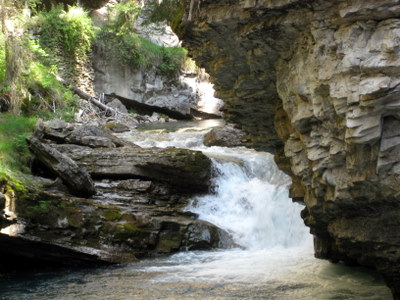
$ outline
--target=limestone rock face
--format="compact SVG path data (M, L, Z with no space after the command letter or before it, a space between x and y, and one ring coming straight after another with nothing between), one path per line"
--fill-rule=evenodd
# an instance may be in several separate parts
M400 299L400 201L398 180L400 171L400 100L400 69L400 3L390 0L352 0L308 1L304 0L260 1L247 0L217 1L206 0L187 5L183 31L184 46L189 48L196 61L210 73L219 97L225 101L225 118L239 125L252 136L250 144L256 148L274 151L278 165L293 178L291 196L294 200L304 202L306 206L302 216L316 238L316 255L320 257L372 266L383 274L396 299Z

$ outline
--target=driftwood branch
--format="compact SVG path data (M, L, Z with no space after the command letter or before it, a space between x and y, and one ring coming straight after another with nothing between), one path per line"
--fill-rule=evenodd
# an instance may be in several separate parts
M69 88L76 94L83 99L87 100L97 107L104 111L113 115L117 115L117 111L110 107L105 104L102 103L94 97L86 93L80 89L72 85L71 84L60 77L56 76L57 80Z

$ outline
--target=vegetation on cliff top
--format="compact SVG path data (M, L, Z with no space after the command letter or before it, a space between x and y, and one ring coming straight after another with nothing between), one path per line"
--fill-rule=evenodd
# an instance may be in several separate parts
M39 27L40 37L39 36L40 44L46 51L50 52L54 55L62 55L75 60L85 60L90 50L95 34L95 28L92 21L87 12L80 7L76 6L68 6L68 10L64 10L61 6L55 6L49 11L40 11L35 19L35 26Z
M149 21L154 22L158 22L167 21L170 26L172 27L175 32L179 34L182 30L181 20L184 14L185 8L185 2L182 0L164 0L161 2L154 2L152 5L152 12L150 16Z
M138 15L141 11L141 7L136 0L128 0L120 3L109 9L108 14L108 19L107 24L102 27L97 37L97 43L106 47L112 45L109 52L109 59L116 58L120 63L129 65L136 68L147 69L154 67L162 74L167 75L175 74L184 64L187 54L186 48L178 47L168 47L160 46L142 37L133 29L133 25L136 20Z

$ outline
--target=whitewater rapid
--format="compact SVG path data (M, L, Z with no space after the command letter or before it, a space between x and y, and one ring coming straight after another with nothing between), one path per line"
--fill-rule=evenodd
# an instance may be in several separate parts
M309 248L312 242L309 234L300 217L301 205L292 202L288 195L289 177L277 168L273 160L273 155L265 152L259 152L243 147L228 148L215 146L211 147L204 146L203 141L204 134L209 130L208 126L219 125L216 121L205 121L196 127L186 127L173 132L154 129L153 131L140 132L130 137L131 141L142 147L178 147L201 151L212 159L213 169L213 193L193 199L187 209L198 214L200 219L208 221L229 232L233 237L236 243L247 250L267 250L277 247L282 248L301 247Z

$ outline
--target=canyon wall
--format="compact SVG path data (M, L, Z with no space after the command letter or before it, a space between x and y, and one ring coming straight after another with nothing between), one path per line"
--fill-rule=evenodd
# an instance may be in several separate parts
M317 257L374 267L381 273L392 290L395 299L400 299L400 186L398 182L400 173L400 3L396 0L332 0L328 1L294 0L186 0L186 11L181 30L184 43L198 64L210 74L219 98L223 99L225 118L248 132L248 146L273 152L279 167L293 178L290 194L293 200L306 204L301 216L315 237L315 252Z

